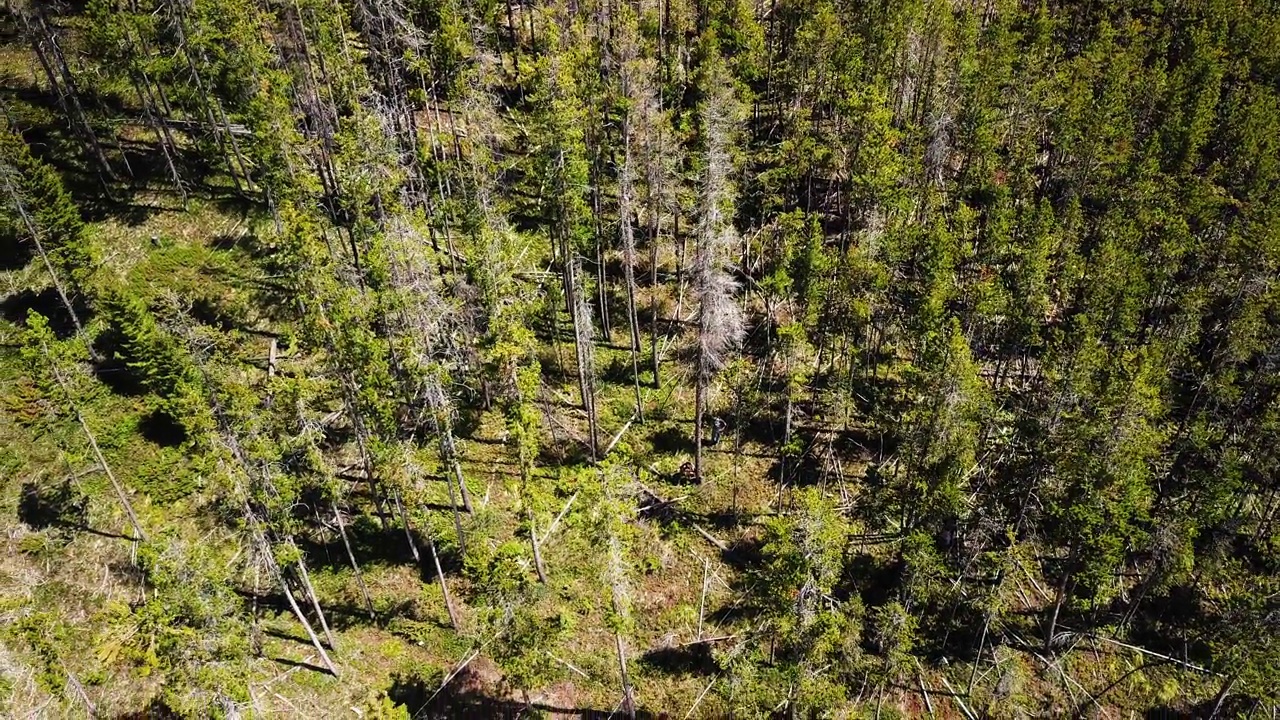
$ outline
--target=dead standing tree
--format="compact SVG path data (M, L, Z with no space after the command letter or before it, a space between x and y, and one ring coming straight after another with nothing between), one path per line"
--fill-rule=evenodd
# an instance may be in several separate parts
M240 509L253 548L275 581L327 670L336 677L340 674L312 625L298 603L286 572L277 558L277 550L287 557L295 557L298 579L326 634L329 648L334 648L334 642L298 548L291 535L274 532L253 499L254 490L271 495L278 495L268 464L250 457L241 440L242 428L238 428L209 370L206 356L212 344L201 339L176 301L177 310L171 331L181 340L200 375L213 422L214 438L231 459L229 471L234 504Z
M659 285L660 249L665 217L671 214L678 234L679 209L674 189L678 186L677 171L681 158L681 147L672 141L674 134L671 129L669 115L663 110L657 84L657 73L652 60L637 60L626 69L625 89L629 104L627 117L628 129L634 144L634 161L643 180L643 202L644 220L649 248L650 323L651 363L655 389L661 387L659 336Z
M99 447L96 437L85 418L77 401L78 394L71 386L69 376L72 370L64 365L54 347L56 341L42 316L33 315L29 323L28 335L36 356L28 359L34 375L47 378L50 397L58 412L74 417L86 440L99 467L107 477L120 504L129 519L136 540L147 541L147 536L125 491Z
M573 328L575 332L575 348L577 355L577 365L583 405L587 417L590 455L593 462L599 458L599 446L598 417L596 403L596 375L593 330L593 325L590 307L586 299L586 294L580 284L570 285L573 292L572 302ZM570 272L570 277L581 277L581 268L576 258L570 261L574 266Z
M641 339L636 303L636 280L635 276L636 254L635 232L633 224L635 184L634 137L632 129L632 110L629 106L622 122L623 161L618 170L618 208L621 246L623 255L623 266L626 291L631 358L636 406L635 414L638 421L644 421L639 368L639 356L641 348ZM620 71L623 96L630 98L633 92L634 59L627 57L621 65ZM634 54L634 45L626 45L629 54ZM657 370L655 366L654 374L656 382Z
M700 123L705 155L702 181L694 275L696 295L699 302L697 370L695 404L695 473L701 481L703 454L703 428L709 384L724 364L726 353L741 342L744 334L744 313L734 298L738 283L728 272L727 259L737 244L737 234L733 223L734 194L729 178L733 164L731 152L740 108L734 94L732 82L722 64L717 62L712 65L705 80L707 96L701 109Z
M80 90L61 46L59 35L47 15L51 4L45 0L6 0L6 9L17 19L20 31L33 49L49 85L49 89L61 109L71 131L81 140L90 156L97 162L105 187L108 180L116 180L117 176L110 163L84 108Z

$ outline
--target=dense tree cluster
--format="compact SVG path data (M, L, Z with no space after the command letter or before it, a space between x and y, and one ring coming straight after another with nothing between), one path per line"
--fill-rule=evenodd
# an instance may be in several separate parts
M1260 0L1079 2L774 0L499 3L467 0L96 0L82 5L10 0L5 18L40 101L6 96L0 139L0 229L21 261L4 263L10 300L50 287L49 301L10 321L14 426L56 441L59 466L27 492L31 503L63 504L83 477L89 502L124 517L142 600L102 610L107 665L119 660L164 675L163 702L177 713L233 715L256 701L240 667L261 643L258 598L271 594L304 632L316 665L337 678L359 670L326 598L347 597L370 626L391 627L397 611L366 577L390 553L362 541L376 531L428 579L451 633L498 669L499 690L526 707L561 678L589 675L560 657L593 633L609 638L608 686L621 712L673 711L634 669L654 652L637 627L655 542L718 551L694 590L698 634L665 650L699 659L690 714L813 717L911 702L933 713L945 686L964 716L1014 714L1018 668L1029 668L1083 713L1116 700L1072 677L1103 649L1132 651L1182 683L1167 703L1223 716L1280 706L1280 9ZM168 461L193 480L187 521L219 538L207 545L174 531L163 499L114 469L123 439L92 415L112 403L109 385L178 437ZM174 215L196 217L214 202L240 209L252 252L231 263L206 246L100 233L101 209L143 199L174 204ZM42 613L20 614L0 642L36 657L45 691L94 702L64 658L74 647ZM567 600L570 585L595 588L598 628ZM582 565L562 569L549 554L560 541L582 543ZM342 573L314 568L324 538L335 541ZM400 712L382 697L367 712Z

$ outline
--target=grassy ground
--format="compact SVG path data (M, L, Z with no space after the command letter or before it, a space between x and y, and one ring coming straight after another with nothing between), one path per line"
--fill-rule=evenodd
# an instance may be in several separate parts
M78 431L73 425L41 423L36 397L15 353L16 328L29 308L58 313L44 278L34 263L0 271L0 581L0 714L11 717L86 716L88 699L104 717L141 717L163 680L119 650L126 642L112 609L144 602L122 516L94 464L62 443ZM706 456L706 483L690 486L675 481L676 469L691 457L693 400L687 356L688 328L667 347L662 388L643 387L646 423L628 423L634 408L629 353L618 344L599 343L602 443L620 433L615 452L628 457L638 483L674 504L670 511L637 515L628 578L634 625L627 637L632 679L640 705L653 713L714 718L724 710L719 691L703 692L720 677L703 638L725 638L741 631L731 611L745 578L741 559L759 533L759 521L788 500L775 479L779 428L744 423ZM314 583L336 633L340 679L324 674L298 622L266 593L269 580L249 574L239 578L246 602L261 614L260 651L234 670L249 680L252 714L265 717L368 717L376 697L419 706L456 670L445 694L466 701L517 702L495 663L473 649L486 647L478 622L477 592L460 572L445 484L426 471L412 516L440 543L450 587L459 602L462 632L452 631L434 575L415 564L395 532L385 533L367 516L352 527L379 622L365 618L359 590L334 531L316 529L306 540ZM269 334L285 330L264 294L263 250L254 243L262 222L223 198L212 186L184 206L178 197L142 189L121 202L94 201L93 229L108 276L148 298L172 292L209 311L209 322L239 329L245 373L263 365ZM876 697L864 687L849 715L962 717L966 710L998 718L1079 712L1113 718L1213 694L1213 683L1113 644L1086 642L1057 663L1001 646L974 677L969 663L922 664L919 676ZM208 516L209 481L176 446L171 429L156 421L152 399L121 382L106 368L84 412L147 527L155 533L214 548L229 566L243 550L241 541ZM620 698L613 636L607 624L603 555L578 504L543 543L550 588L539 602L570 617L572 631L554 656L554 677L531 697L551 715L613 710ZM472 522L477 537L525 542L518 520L517 467L500 416L481 413L461 439L464 472L477 506ZM583 456L584 422L572 376L559 371L557 357L572 359L572 349L545 347L544 460L538 471L556 490L538 516L544 530L578 489L565 459ZM78 527L39 523L23 508L26 487L58 485L65 478L93 500ZM864 456L834 441L834 423L804 418L819 440L815 453L834 448L822 481L846 503L856 503ZM1029 572L1017 581L1012 604L1019 610L1038 610L1047 600L1042 581ZM29 82L20 54L3 46L0 67L11 68L9 82ZM735 385L727 380L715 389L711 405L730 415ZM663 316L689 315L688 298L659 297ZM868 543L855 548L874 566L889 563L882 546ZM30 122L49 125L38 104L13 109ZM963 701L946 688L965 690L973 676L974 691ZM647 492L637 492L637 508L654 504ZM741 377L758 379L765 370L754 367Z
M16 717L83 713L82 703L65 676L75 676L102 715L124 714L146 705L160 682L114 652L108 607L139 602L142 591L132 575L127 527L102 478L85 459L59 451L57 440L75 429L31 424L33 394L9 344L0 363L0 464L5 474L0 489L0 625L0 662L7 713ZM749 436L735 449L732 437L706 453L707 483L683 486L672 476L689 457L692 399L684 366L666 362L664 389L644 388L647 423L627 425L616 451L630 453L640 483L659 496L678 500L678 511L637 521L631 597L635 622L629 641L633 682L643 708L682 714L694 705L717 671L699 638L699 607L704 607L701 637L728 637L741 629L725 618L743 576L733 557L710 542L748 547L758 531L756 519L773 511L780 495L772 474L778 458L770 443ZM366 583L383 618L376 625L365 618L354 579L332 534L313 538L314 581L337 634L336 659L345 672L339 680L316 671L318 660L292 615L264 601L261 654L244 666L255 708L262 716L319 717L353 716L380 692L407 703L426 699L477 643L473 591L458 572L449 512L436 510L417 514L439 536L462 617L462 635L450 630L439 587L398 548L377 547L387 540L367 518L352 534L367 533ZM136 222L107 218L94 226L112 272L144 292L214 293L216 304L247 307L241 322L255 330L269 329L270 316L256 312L248 286L260 273L242 237L253 227L250 219L208 203L163 208ZM1167 666L1133 671L1147 660L1123 648L1092 642L1056 665L1003 647L978 676L969 706L1002 718L1053 706L1124 717L1118 702L1134 696L1171 703L1189 694L1188 676ZM147 528L236 551L239 541L204 517L202 480L159 428L152 428L150 400L104 377L86 413L109 462L127 486ZM557 675L532 698L547 708L612 710L620 699L612 634L607 630L600 552L573 510L543 544L551 591L544 602L573 616L571 636L555 656ZM505 441L501 418L485 413L462 443L463 465L487 538L517 538L514 456ZM47 484L72 474L91 502L85 528L32 528L20 513L25 483ZM959 689L969 684L970 665L922 668L922 683L932 690L927 704L918 686L893 688L879 703L881 713L961 715L942 679ZM580 453L585 429L571 380L549 372L545 444L549 455ZM450 683L451 694L517 700L502 684L500 670L482 654ZM610 440L632 416L634 390L623 372L600 387L603 433ZM574 482L551 463L540 469L559 489L540 520L544 528L573 494ZM1042 586L1029 576L1017 592L1027 609L1045 602ZM843 457L842 468L849 481L838 490L856 497L860 457ZM443 482L425 482L422 498L427 507L448 506ZM602 345L597 356L602 367L630 364L628 352ZM20 269L7 274L18 288L38 288L39 274ZM1 338L12 344L19 308L7 304ZM707 693L694 715L712 718L720 711L718 693ZM244 355L265 354L265 339L246 333ZM60 649L53 661L40 653L42 632ZM722 387L714 402L724 407L729 397ZM52 661L51 680L40 680ZM1107 690L1102 702L1088 699Z

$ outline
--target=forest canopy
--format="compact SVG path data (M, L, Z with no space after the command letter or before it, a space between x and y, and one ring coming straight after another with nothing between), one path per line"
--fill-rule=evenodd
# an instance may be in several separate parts
M1084 1L974 0L88 0L7 0L0 24L0 715L118 717L855 717L1272 717L1280 705L1280 6L1262 0Z

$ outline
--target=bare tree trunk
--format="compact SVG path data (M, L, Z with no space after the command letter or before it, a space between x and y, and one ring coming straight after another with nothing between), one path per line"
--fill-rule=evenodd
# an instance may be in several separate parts
M623 693L622 711L625 716L632 720L636 717L634 694L627 667L627 659L625 647L621 633L615 631L615 645Z
M246 499L245 504L246 516L250 519L250 523L254 530L255 537L260 546L260 550L296 618L303 627L326 668L335 677L339 677L339 671L325 650L323 645L310 623L306 618L289 587L287 580L275 560L268 542L264 535L257 519Z
M598 460L599 450L598 416L596 411L594 387L595 372L592 339L590 312L580 286L576 279L578 272L575 260L569 263L568 273L571 308L571 313L575 335L575 347L578 361L577 366L581 400L588 419L590 453L592 462Z
M1053 649L1053 641L1061 608L1065 600L1070 577L1069 573L1064 573L1064 576L1057 589L1053 611L1046 627L1044 643L1044 650L1046 654L1051 653Z
M148 539L132 506L123 487L120 483L100 450L95 437L79 408L73 405L73 411L98 463L109 480L120 504L128 516L135 535L135 540L145 541ZM48 347L42 343L42 351L49 363L51 373L59 387L71 402L75 402L59 368L57 367Z
M1229 694L1237 679L1234 676L1227 679L1215 699L1214 705L1208 717L1208 720L1215 720L1222 706Z
M546 571L543 562L540 550L540 544L537 537L536 523L532 509L526 501L526 515L529 526L530 540L535 566L539 581L543 584L547 583Z
M185 30L185 15L180 11L181 5L173 0L169 0L170 10L174 17L171 26L174 30L199 97L210 131L214 134L228 166L229 173L238 192L243 192L239 176L235 171L236 160L240 163L242 171L244 171L244 162L237 149L233 155L227 139L231 136L229 127L220 124L213 111L213 105L217 104L216 99L211 97L205 88L204 83L189 50ZM219 113L225 122L225 115L218 104ZM230 140L234 144L234 136Z
M342 515L336 501L332 501L331 506L337 526L356 580L360 590L369 616L371 620L377 619L367 586L364 581L362 573L354 554Z
M270 570L294 614L310 639L315 650L330 673L337 678L340 674L297 602L281 569L276 561L262 522L253 509L247 489L239 482L233 487L240 498L243 515L256 547ZM252 479L261 469L253 464L245 454L217 395L213 388L208 372L196 353L191 353L205 384L209 407L216 421L218 433L224 445L240 467L246 479ZM179 331L184 342L190 343L189 328L181 324ZM271 488L270 480L264 475L260 480L267 488Z
M428 544L435 570L452 628L456 631L460 629L460 625L452 599L439 558L436 545L433 538L428 536Z
M83 417L80 411L75 409L76 418L84 433L98 462L107 476L119 501L130 521L137 539L145 542L147 537L140 524L139 520L128 499L123 487L115 476L97 444L96 439ZM58 371L54 369L55 375L65 391L65 386Z
M304 560L300 556L297 565L299 579L315 612L323 630L329 648L336 651L336 644L316 593L310 579ZM288 544L293 545L292 539Z
M695 475L699 483L703 481L703 427L705 408L706 384L703 368L704 361L700 358L698 376L696 381L695 402L694 436L695 454Z
M420 554L412 533L412 529L409 519L402 503L399 491L393 487L391 493L394 505L397 512L400 517L407 542L410 548L415 564L421 565Z
M621 709L625 716L634 720L635 714L634 692L628 672L626 647L623 636L624 620L628 618L629 609L626 597L627 591L621 546L613 527L616 518L610 518L607 542L608 546L608 577L612 610L618 621L614 628L615 649L623 698ZM606 494L610 493L607 487L608 480L606 475Z
M632 223L632 201L633 189L631 136L629 120L623 120L623 130L624 159L619 175L619 218L625 282L627 295L627 309L630 337L630 346L636 407L636 417L639 422L644 422L639 370L640 330L636 307L636 291L635 268L636 259L634 229Z
M661 388L659 337L658 274L658 245L659 223L651 220L650 247L650 306L651 316L650 321L651 359L653 378L653 386L656 390Z
M81 138L90 154L97 160L100 168L107 178L116 179L114 172L80 102L79 94L69 67L58 43L56 35L48 22L43 10L37 8L25 10L15 7L16 13L26 32L53 92L57 98L72 131ZM57 72L53 69L56 62Z
M144 116L157 134L166 163L176 188L181 196L184 208L188 205L188 196L185 185L176 165L176 147L168 127L163 121L157 118L156 103L149 86L149 80L145 72L139 72L140 78L131 74L131 80L140 103L144 111Z

